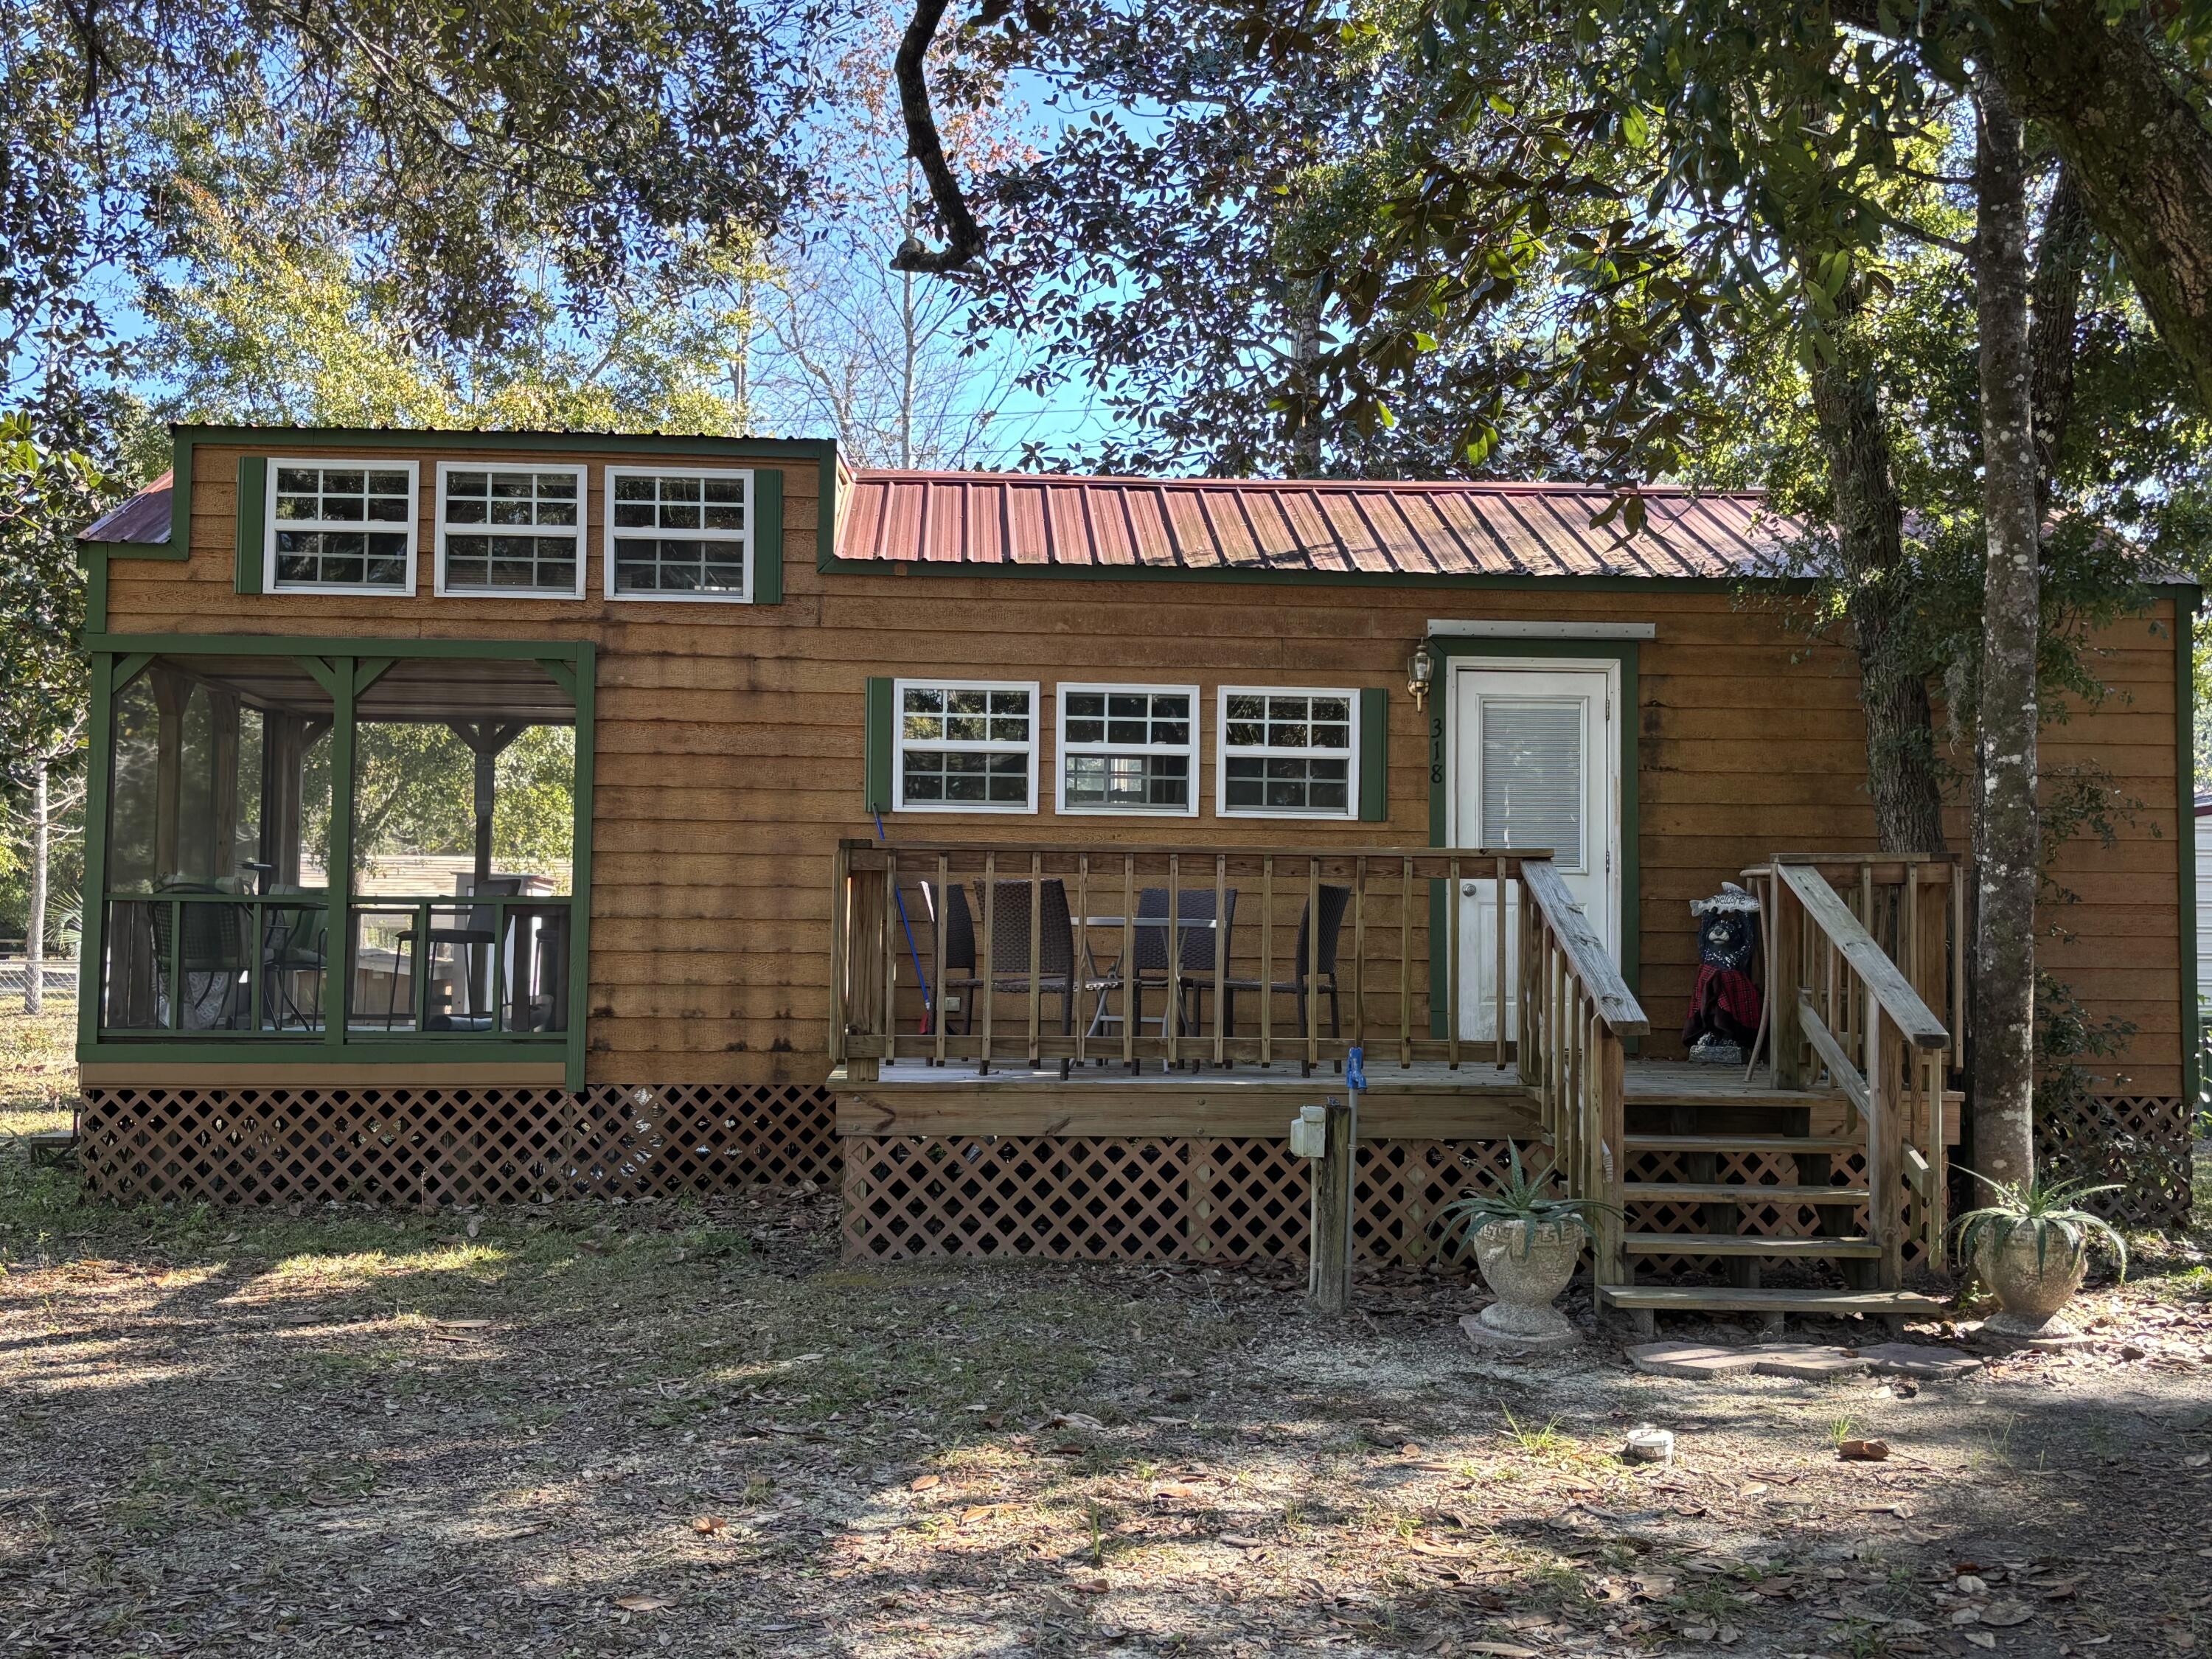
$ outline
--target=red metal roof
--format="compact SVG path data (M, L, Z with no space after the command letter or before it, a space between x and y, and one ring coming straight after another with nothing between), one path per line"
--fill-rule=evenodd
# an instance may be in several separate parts
M121 502L78 533L80 540L155 544L167 544L172 523L173 473L167 471L137 493Z
M1617 576L1667 579L1779 574L1786 566L1785 524L1765 512L1761 496L1645 488L1646 525L1632 535L1616 520L1597 528L1590 521L1614 499L1607 488L1578 484L1445 482L1182 480L861 470L853 474L838 549L845 559L895 563L1128 568L1441 575Z

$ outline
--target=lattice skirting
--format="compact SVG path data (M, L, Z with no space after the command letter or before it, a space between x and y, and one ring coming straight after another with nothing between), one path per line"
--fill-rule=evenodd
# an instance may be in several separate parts
M2086 1206L2110 1219L2144 1227L2179 1227L2189 1222L2191 1194L2191 1113L2180 1097L2104 1096L2090 1097L2066 1112L2039 1110L2037 1126L2038 1155L2051 1172L2120 1186L2122 1190L2090 1198Z
M853 1137L845 1139L844 1235L848 1256L886 1261L927 1255L1038 1256L1062 1259L1304 1260L1307 1225L1309 1167L1280 1139L957 1137ZM1438 1246L1430 1227L1438 1207L1471 1184L1488 1184L1505 1169L1504 1142L1390 1139L1362 1144L1355 1189L1355 1237L1367 1261L1412 1265L1433 1259ZM1816 1213L1807 1206L1747 1206L1742 1231L1771 1236L1808 1236L1818 1231ZM1627 1223L1634 1231L1702 1231L1695 1206L1632 1205ZM1786 1161L1753 1153L1726 1161L1722 1178L1769 1182L1790 1179ZM1636 1171L1645 1179L1682 1178L1662 1158ZM1645 1263L1650 1271L1669 1272L1709 1265L1682 1257ZM1840 1184L1859 1177L1856 1162L1839 1163L1833 1177Z
M760 1184L827 1185L840 1166L831 1098L823 1089L796 1085L594 1086L576 1096L555 1088L94 1088L86 1091L80 1128L80 1159L93 1193L117 1201L202 1200L239 1205L332 1199L410 1203L472 1204L573 1197L636 1197L708 1192Z
M845 1139L845 1232L848 1255L881 1261L927 1255L1042 1256L1060 1259L1180 1259L1224 1262L1304 1257L1310 1191L1307 1161L1290 1155L1286 1141L1263 1138L849 1137ZM1469 1184L1504 1170L1504 1143L1390 1140L1362 1145L1354 1196L1358 1245L1367 1258L1418 1261L1435 1252L1428 1224L1437 1207Z

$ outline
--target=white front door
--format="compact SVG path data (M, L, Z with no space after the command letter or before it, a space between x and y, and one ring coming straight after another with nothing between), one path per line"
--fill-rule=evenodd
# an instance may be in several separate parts
M1453 846L1550 850L1565 884L1611 953L1619 955L1619 694L1617 665L1607 662L1528 664L1463 658L1453 659L1448 689L1454 733L1450 840ZM1494 1034L1497 1005L1498 898L1495 879L1463 878L1460 897L1458 1021L1462 1040L1491 1041ZM1509 884L1505 913L1508 1034L1517 1019L1511 992L1517 978L1518 884Z

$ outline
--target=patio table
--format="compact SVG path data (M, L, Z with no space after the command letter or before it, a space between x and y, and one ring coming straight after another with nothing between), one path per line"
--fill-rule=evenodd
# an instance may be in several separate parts
M1084 944L1085 978L1104 982L1109 976L1099 969L1087 933L1091 929L1121 931L1128 926L1176 929L1177 937L1170 942L1165 955L1170 963L1182 961L1181 933L1216 929L1216 918L1163 915L1127 918L1118 914L1081 916L1078 925L1086 932ZM1112 983L1099 983L1093 1014L1085 1033L1086 1037L1098 1036L1105 1025L1121 1024L1121 1015L1108 1012L1109 1000L1119 984L1120 965L1117 962ZM1164 1026L1167 1016L1161 1016Z

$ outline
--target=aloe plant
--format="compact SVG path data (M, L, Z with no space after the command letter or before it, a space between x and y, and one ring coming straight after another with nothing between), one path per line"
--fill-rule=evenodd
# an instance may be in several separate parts
M1965 1172L1992 1191L1996 1202L1960 1214L1954 1221L1960 1258L1972 1264L1980 1244L1986 1241L1993 1250L2002 1250L2021 1227L2035 1229L2039 1273L2046 1267L2050 1242L2054 1235L2064 1239L2068 1259L2082 1252L2092 1240L2106 1245L2117 1256L2123 1280L2128 1269L2125 1241L2106 1221L2081 1206L2082 1200L2120 1188L2118 1183L2092 1186L2079 1179L2049 1181L2037 1176L2020 1184L1996 1182L1969 1170Z
M1471 1248L1475 1235L1494 1222L1525 1221L1533 1224L1522 1237L1519 1256L1524 1260L1534 1246L1534 1228L1564 1224L1578 1226L1588 1237L1595 1238L1593 1218L1614 1207L1595 1199L1561 1197L1551 1190L1556 1167L1549 1161L1533 1172L1524 1169L1516 1145L1509 1140L1509 1169L1501 1183L1491 1188L1471 1188L1439 1209L1432 1224L1446 1248L1462 1259Z

